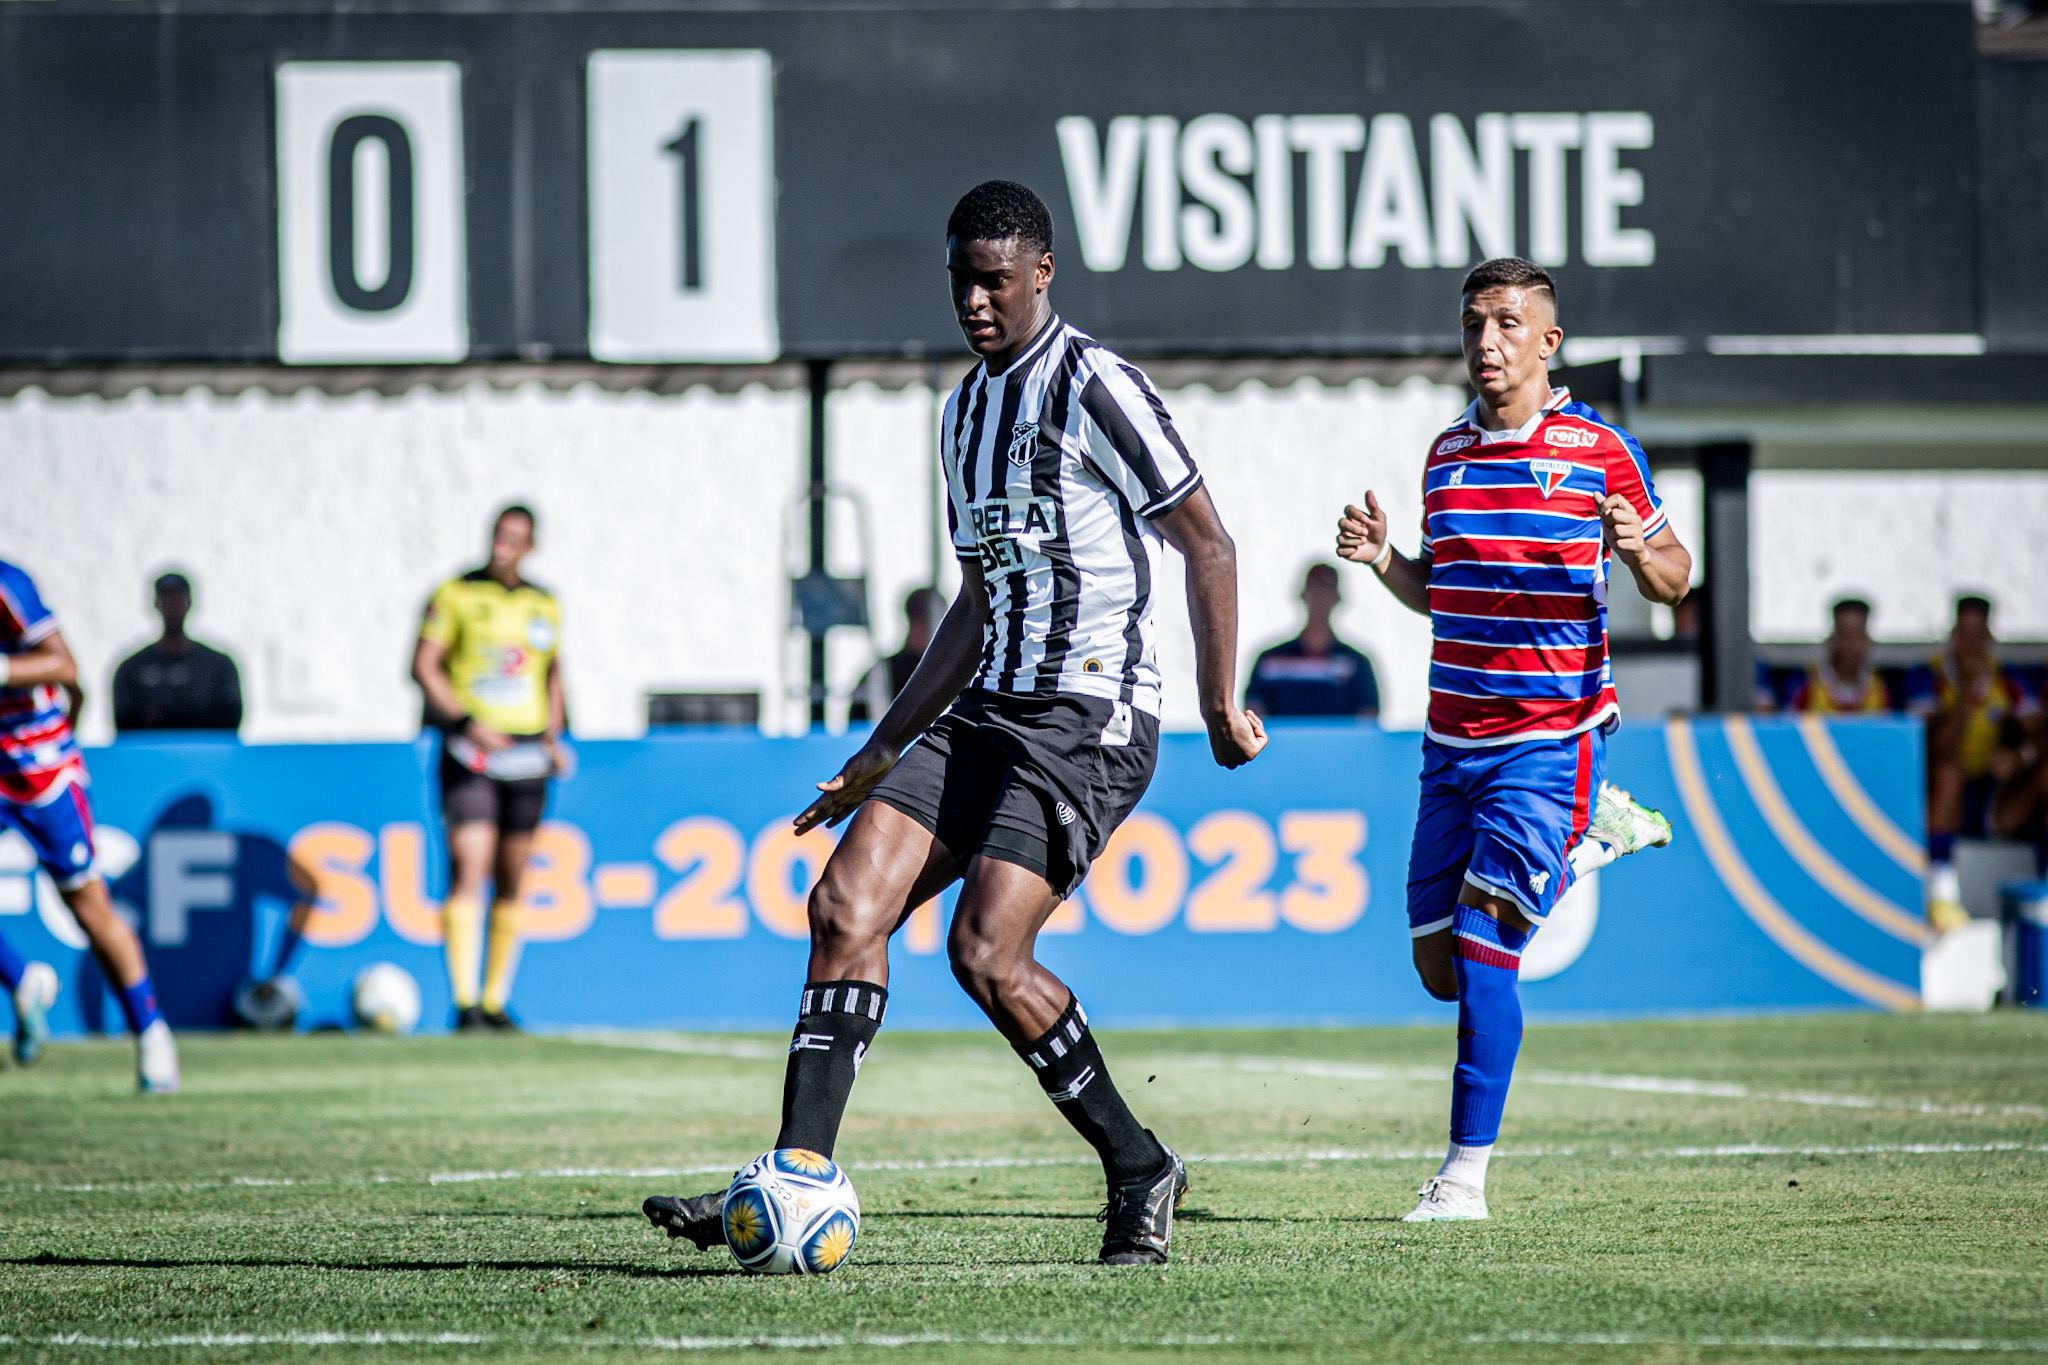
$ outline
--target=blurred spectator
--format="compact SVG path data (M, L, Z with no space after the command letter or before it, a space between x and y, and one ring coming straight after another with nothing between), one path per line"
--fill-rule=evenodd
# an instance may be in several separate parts
M1934 928L1945 930L1967 921L1953 864L1953 848L1957 837L1983 838L1992 833L1990 816L2001 786L1992 761L2002 747L2016 751L2040 742L2041 686L2037 671L2004 666L1996 657L1990 603L1980 596L1958 598L1948 648L1925 666L1911 671L1906 683L1907 709L1926 717L1928 866L1926 889L1928 917ZM2024 764L2007 763L2010 782L2022 779Z
M878 719L901 692L921 659L947 609L945 598L934 588L922 587L912 591L905 599L904 608L907 623L905 641L900 650L875 664L863 677L850 702L848 716L849 722L870 722Z
M184 626L192 606L191 586L185 575L173 571L155 579L153 603L163 622L162 637L124 660L116 670L112 688L115 727L122 733L155 730L237 730L242 719L243 705L238 669L232 657L188 637Z
M1305 629L1296 639L1262 652L1253 668L1245 697L1245 708L1265 717L1376 716L1380 704L1373 667L1365 655L1336 637L1330 619L1341 598L1337 571L1329 564L1315 564L1307 572L1300 598L1308 611Z
M1822 656L1803 670L1791 670L1782 698L1783 709L1796 712L1829 713L1871 713L1896 709L1895 703L1873 662L1873 644L1868 628L1871 607L1864 599L1847 598L1836 602L1831 609L1833 628L1824 642ZM1758 700L1775 704L1778 697L1766 691Z

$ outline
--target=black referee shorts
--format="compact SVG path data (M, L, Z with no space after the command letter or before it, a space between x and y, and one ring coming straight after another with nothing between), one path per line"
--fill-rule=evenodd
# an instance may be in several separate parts
M1158 719L1126 708L1127 741L1104 742L1119 709L1109 701L1078 695L1025 697L974 690L967 692L903 756L870 796L914 818L964 863L977 854L1019 865L1043 877L1062 897L1073 894L1111 834L1142 798L1152 777L1158 752Z
M501 834L530 833L541 823L551 782L546 777L505 781L471 771L443 751L438 770L444 817L449 825L484 821L496 825Z

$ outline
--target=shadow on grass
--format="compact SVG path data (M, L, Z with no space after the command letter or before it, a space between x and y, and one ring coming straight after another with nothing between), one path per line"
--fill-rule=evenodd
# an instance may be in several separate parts
M303 1259L241 1258L137 1258L61 1256L46 1252L26 1257L0 1258L0 1266L106 1269L296 1269L337 1272L410 1272L414 1273L484 1271L519 1273L605 1274L629 1278L671 1279L728 1277L743 1274L736 1265L667 1267L554 1260L504 1260L464 1259L437 1261L324 1261Z

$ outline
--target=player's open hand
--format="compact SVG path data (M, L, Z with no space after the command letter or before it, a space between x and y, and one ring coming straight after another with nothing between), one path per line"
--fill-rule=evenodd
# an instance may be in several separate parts
M866 798L875 785L892 769L899 757L898 752L869 743L850 758L837 775L816 785L822 794L794 820L796 832L801 835L822 824L828 827L835 826L848 817Z
M1339 557L1355 562L1370 565L1376 562L1384 551L1388 537L1388 520L1371 489L1365 492L1365 509L1346 504L1338 526L1336 550Z
M1630 562L1638 561L1647 553L1643 521L1626 496L1616 493L1605 497L1599 505L1604 535L1609 546L1614 552Z
M1208 730L1215 762L1227 769L1238 768L1254 759L1268 743L1268 736L1259 718L1252 712L1232 707L1222 716L1210 722Z

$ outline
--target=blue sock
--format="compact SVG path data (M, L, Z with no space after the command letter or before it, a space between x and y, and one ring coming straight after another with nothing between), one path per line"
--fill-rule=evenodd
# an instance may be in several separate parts
M123 1011L131 1031L139 1035L152 1024L163 1020L155 995L151 976L146 975L134 985L117 988Z
M1460 904L1456 909L1453 926L1454 964L1460 988L1458 1059L1454 1073L1450 1137L1459 1146L1490 1146L1496 1139L1523 1030L1518 988L1519 960L1528 936L1506 928L1479 909Z
M1945 863L1952 861L1956 835L1952 833L1938 833L1930 832L1927 836L1928 858L1930 862Z
M26 968L27 963L7 941L4 936L0 936L0 984L10 993L17 987Z

